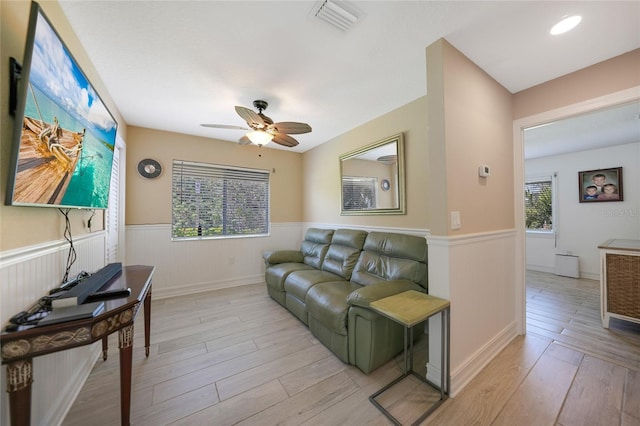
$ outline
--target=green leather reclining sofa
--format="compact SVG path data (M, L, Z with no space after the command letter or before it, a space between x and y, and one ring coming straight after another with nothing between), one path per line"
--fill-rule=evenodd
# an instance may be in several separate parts
M264 252L266 266L265 279L269 295L308 326L313 335L343 361L356 366L365 373L371 372L403 350L403 328L398 324L370 310L368 305L373 301L408 290L427 292L427 247L426 238L396 233L371 232L349 229L330 229L308 228L299 251L291 250Z

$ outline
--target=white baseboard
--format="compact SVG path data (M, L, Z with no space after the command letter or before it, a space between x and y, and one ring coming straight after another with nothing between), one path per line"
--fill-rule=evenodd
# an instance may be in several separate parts
M468 385L473 378L518 335L516 322L514 322L504 329L491 340L487 342L477 351L473 355L469 357L457 368L451 372L451 387L450 396L454 397L461 390ZM439 371L432 372L437 374L438 379L436 383L439 382ZM431 373L431 365L427 371ZM428 379L432 374L427 374Z
M589 273L581 271L580 273L580 277L582 278L589 279L597 281L601 280L600 279L600 275L596 273Z
M225 280L211 281L199 283L193 283L182 285L177 285L173 287L156 290L154 287L153 291L153 299L156 300L169 298L212 291L222 289L235 287L254 284L264 283L264 274L254 275Z
M552 267L545 266L539 265L527 264L526 267L527 270L532 270L530 271L549 273L553 274L554 272L554 268Z
M555 273L554 268L545 266L528 264L527 263L526 268L528 270L553 274ZM581 278L594 280L599 281L601 276L597 273L593 273L587 272L581 270L579 273Z

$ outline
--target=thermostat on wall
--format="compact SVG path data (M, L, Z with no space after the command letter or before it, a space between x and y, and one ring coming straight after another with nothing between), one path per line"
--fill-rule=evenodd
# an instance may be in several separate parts
M478 173L480 177L486 177L490 176L491 170L490 172L490 167L487 165L482 165L478 167Z

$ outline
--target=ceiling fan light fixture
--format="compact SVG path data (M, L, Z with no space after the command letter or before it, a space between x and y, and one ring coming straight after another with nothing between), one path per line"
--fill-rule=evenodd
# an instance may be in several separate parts
M576 27L580 23L583 18L579 15L574 15L570 16L566 16L561 19L561 21L556 24L551 28L550 33L552 35L557 35L565 33Z
M396 165L397 163L397 155L385 155L377 158L377 161L382 163L386 165Z
M263 146L269 143L273 139L274 135L260 130L256 130L247 133L246 135L252 143L258 146Z

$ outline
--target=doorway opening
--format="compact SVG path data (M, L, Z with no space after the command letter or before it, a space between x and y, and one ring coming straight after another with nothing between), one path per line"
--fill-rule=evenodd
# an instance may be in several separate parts
M526 180L525 154L528 150L526 143L526 133L532 131L530 134L543 131L552 130L553 123L560 123L565 120L580 118L585 114L612 109L610 107L640 102L640 86L630 89L527 117L514 121L514 154L515 204L514 208L516 215L516 243L517 247L516 256L516 307L519 319L519 332L523 334L526 332L526 282L527 260L527 235L525 223L525 208L523 200L523 190ZM567 170L566 176L560 176L567 185L572 185L574 189L559 187L558 192L558 197L574 197L574 204L578 204L578 180L577 175L572 177ZM554 235L551 241L553 249L550 253L555 256L557 242ZM596 264L595 271L590 278L599 280L599 270ZM560 204L557 214L562 214L564 208ZM568 146L562 146L566 151L560 154L565 156L568 152ZM575 186L570 182L575 178ZM562 227L562 220L560 216L560 227ZM556 235L561 235L561 229ZM553 148L547 145L546 149ZM561 249L566 251L570 249Z

